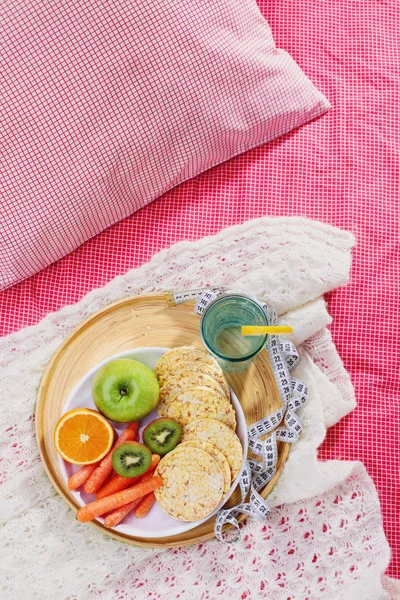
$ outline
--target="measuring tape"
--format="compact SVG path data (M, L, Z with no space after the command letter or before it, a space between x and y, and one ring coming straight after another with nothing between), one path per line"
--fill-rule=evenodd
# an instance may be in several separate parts
M247 460L240 476L239 483L241 494L241 503L231 508L218 510L214 528L215 536L221 541L228 543L237 543L240 539L239 523L237 519L240 514L245 514L262 522L266 520L271 511L265 499L259 494L259 490L267 485L275 475L278 458L277 441L292 443L298 439L302 429L301 423L297 414L298 409L306 404L308 397L308 390L304 382L291 377L290 372L298 365L300 357L293 343L281 339L277 336L269 335L265 348L269 355L271 365L282 402L282 407L276 411L248 427L249 450L258 458ZM218 297L229 292L228 289L215 287L181 292L165 292L166 301L171 306L189 301L195 301L194 313L201 316L209 304ZM275 309L269 302L252 298L262 309L271 325L277 325L277 314ZM222 530L225 524L233 525L234 529ZM265 440L260 439L267 435Z

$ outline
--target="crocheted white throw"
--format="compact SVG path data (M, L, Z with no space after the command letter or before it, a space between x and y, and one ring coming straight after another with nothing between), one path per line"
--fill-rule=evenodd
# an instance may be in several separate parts
M354 392L326 327L331 321L321 295L348 282L353 236L330 226L300 218L262 218L225 230L219 234L193 243L180 243L156 255L149 263L88 294L81 302L48 316L37 325L0 340L0 421L1 427L0 482L2 531L0 537L0 598L9 600L108 600L172 600L241 599L378 600L398 597L398 583L383 576L391 555L383 532L378 498L373 484L361 463L335 461L317 462L317 450L329 428L355 407ZM48 360L67 334L91 313L119 298L157 290L197 288L216 285L242 290L269 300L277 308L281 323L293 325L293 339L303 358L293 375L308 384L309 402L299 414L304 427L300 439L293 446L284 470L267 503L274 508L266 524L248 520L242 529L241 542L232 546L213 540L201 545L171 550L157 550L132 547L108 538L95 529L77 522L74 514L53 489L40 463L35 440L33 417L37 387Z

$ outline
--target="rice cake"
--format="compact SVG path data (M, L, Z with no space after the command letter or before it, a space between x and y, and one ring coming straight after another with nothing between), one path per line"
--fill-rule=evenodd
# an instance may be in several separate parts
M199 448L207 452L210 456L216 460L222 472L224 479L224 496L229 492L231 484L231 473L229 464L224 454L214 445L208 442L204 442L196 439L184 442L179 444L178 448L189 447Z
M178 392L186 388L201 386L205 386L213 389L230 402L230 396L216 379L206 373L187 370L183 368L171 374L165 379L160 391L160 398L167 403Z
M167 373L173 369L176 365L180 365L184 362L194 362L201 361L206 364L213 366L223 374L221 368L215 360L215 359L205 352L194 347L188 346L182 346L170 350L163 355L156 364L155 373L161 385L162 385Z
M215 363L218 366L203 362L201 359L196 361L183 361L175 364L168 372L160 385L163 386L167 379L179 374L181 371L207 374L220 384L224 391L227 398L230 398L230 390L223 373L219 366Z
M168 376L163 385L160 389L160 393L158 405L158 412L161 417L165 416L166 407L176 394L186 389L194 387L203 386L210 388L221 395L224 400L230 401L230 397L227 396L219 383L213 378L205 373L197 372L191 372L183 370L182 371L178 371L172 375Z
M160 380L160 381L164 379L166 373L175 365L183 362L184 361L196 361L201 360L211 365L215 363L215 360L205 352L194 347L190 346L180 346L172 349L166 352L158 361L155 368L155 374Z
M210 443L217 447L226 457L230 466L232 482L240 471L243 457L243 450L239 439L235 432L219 420L203 418L192 421L184 427L181 441L184 442L196 439Z
M236 428L236 417L235 412L231 404L226 401L222 396L209 388L198 386L178 393L174 397L168 404L165 411L165 417L176 420L183 426L194 420L202 417L220 420L233 430Z
M182 521L191 522L206 517L215 510L223 498L224 478L217 461L202 449L188 447L182 448L178 446L175 450L169 453L161 460L156 469L155 474L162 478L162 486L154 492L159 505L169 516Z

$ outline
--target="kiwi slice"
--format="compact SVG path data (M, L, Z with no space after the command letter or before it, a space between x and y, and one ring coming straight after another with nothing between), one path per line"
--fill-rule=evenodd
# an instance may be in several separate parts
M125 477L135 477L144 474L150 467L152 460L152 456L150 450L142 444L135 442L120 445L112 454L112 464L115 471L118 475Z
M159 418L147 425L143 432L143 441L153 453L163 456L175 448L180 440L182 433L182 428L179 423L171 419L165 418Z

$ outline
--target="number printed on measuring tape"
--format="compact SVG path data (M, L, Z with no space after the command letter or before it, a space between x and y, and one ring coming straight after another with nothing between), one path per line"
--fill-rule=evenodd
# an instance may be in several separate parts
M206 291L201 293L198 298L195 307L194 312L198 315L202 315L206 309L209 304L218 297L219 293L216 291L210 291Z
M199 289L176 291L167 291L163 293L167 301L170 306L174 306L186 302L193 301L197 302L200 297L204 294L210 295L213 299L224 292L226 288L214 287L205 289ZM208 300L208 304L209 302L212 300ZM196 313L196 307L195 310Z

